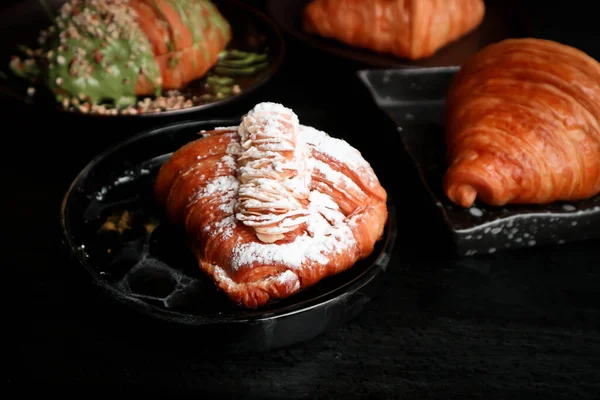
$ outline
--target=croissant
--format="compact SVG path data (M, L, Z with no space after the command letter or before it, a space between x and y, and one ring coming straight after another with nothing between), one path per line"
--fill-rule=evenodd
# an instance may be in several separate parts
M118 105L130 105L135 103L137 95L159 95L163 90L180 89L191 81L201 77L218 61L218 56L231 39L231 30L228 23L213 4L207 0L70 0L62 5L53 25L40 35L41 48L36 51L35 66L49 89L57 95L89 100L93 104L108 100ZM23 69L27 64L19 63L17 69Z
M239 126L214 130L178 149L160 169L155 182L155 192L158 205L165 210L166 218L177 226L183 227L200 267L233 302L248 308L260 307L272 301L288 297L315 284L324 278L344 271L373 252L375 243L382 237L387 218L387 194L368 162L348 143L310 127L301 125L294 111L274 103L259 103L243 117Z
M510 39L488 46L467 61L455 76L447 98L446 113L446 138L449 166L444 177L444 191L451 201L463 207L470 207L476 199L493 206L509 204L546 204L558 201L574 201L588 198L600 193L600 64L582 51L553 41L526 38L522 39Z
M476 29L482 22L485 12L484 0L313 0L304 8L303 19L303 28L306 32L337 40L349 45L368 49L381 53L389 53L399 57L414 60L429 57L443 47Z

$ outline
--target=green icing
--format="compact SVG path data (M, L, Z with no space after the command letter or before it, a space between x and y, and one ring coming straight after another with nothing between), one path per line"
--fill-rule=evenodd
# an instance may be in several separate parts
M170 0L170 4L176 9L184 25L191 29L190 30L192 34L193 42L198 43L200 39L198 27L193 24L188 17L188 13L186 12L186 8L190 11L193 16L197 7L197 1L181 0Z
M136 100L135 88L141 72L154 85L156 95L161 93L160 77L160 69L153 55L151 45L136 21L136 16L128 7L107 2L95 2L87 0L73 0L62 7L51 28L40 37L45 39L36 57L36 64L44 67L39 72L43 81L59 100L65 97L85 99L94 105L108 100L118 106L126 106L135 104ZM13 70L24 69L15 63Z
M190 29L192 36L192 40L196 48L205 50L203 46L198 46L205 40L210 40L215 38L206 38L203 34L209 23L217 29L223 37L227 37L230 33L231 27L225 18L219 13L217 8L208 0L168 0L169 4L176 10L180 17L183 24ZM157 1L153 0L156 8L164 20L167 20ZM173 33L174 37L178 37L182 33L173 27ZM206 60L209 54L204 54Z
M231 28L229 24L225 19L221 17L216 6L208 1L203 1L209 14L209 17L223 36L226 37L230 32Z
M163 20L162 23L163 23L168 26L167 19L162 10L157 0L153 0L155 11L159 13ZM170 37L166 37L165 39L167 46L167 47L170 52L175 51L175 45L171 39ZM174 35L178 35L179 33L174 31Z
M223 37L227 38L230 34L231 28L227 20L219 13L217 8L209 0L169 0L170 4L176 9L182 21L191 31L194 44L199 44L204 40L213 38L203 38L203 34L209 23L217 29Z
M151 45L133 18L121 20L115 17L118 12L125 13L124 10L117 10L118 6L105 9L94 7L90 1L83 1L78 4L76 14L65 12L57 17L56 24L62 30L50 40L49 50L54 54L49 58L50 64L46 81L47 86L57 94L64 90L68 95L88 97L91 103L98 103L104 100L110 100L120 107L130 105L136 102L135 88L140 72L155 84L156 92L160 93L160 71L153 55ZM101 20L116 18L111 22L106 23Z
M170 0L171 5L176 9L184 25L190 28L191 33L195 48L204 50L203 55L206 61L208 56L207 52L204 47L199 45L201 39L197 24L192 23L186 11L186 7L191 7L193 11L191 15L195 14L194 10L197 3L193 1L189 5L189 1L184 1ZM206 24L205 18L200 18L200 23ZM194 69L197 65L196 60L194 57L193 62Z
M203 42L206 40L213 40L213 37L204 37L204 33L210 22L211 26L213 26L227 39L231 28L229 24L217 10L213 4L207 0L169 0L169 2L175 9L178 13L183 24L189 28L192 35L193 47L202 52L205 62L209 61L209 55L208 50ZM193 60L193 66L197 67L195 57Z

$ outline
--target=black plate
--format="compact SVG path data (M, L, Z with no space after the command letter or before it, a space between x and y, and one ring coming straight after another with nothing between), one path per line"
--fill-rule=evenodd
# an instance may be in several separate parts
M228 48L246 51L261 51L268 47L268 67L253 75L234 78L241 89L241 93L203 104L199 104L186 108L131 115L110 115L95 113L85 114L100 117L111 117L130 118L172 116L189 113L229 104L256 90L271 79L278 71L285 55L285 44L279 28L272 20L254 8L238 0L213 0L214 3L231 25L233 36ZM45 3L51 11L57 10L66 0L25 0L14 6L4 9L0 14L0 34L3 39L0 43L0 76L0 94L40 107L65 111L45 89L40 90L32 97L27 95L27 83L12 74L8 67L11 56L18 54L18 45L25 45L35 47L39 31L48 27L51 21L44 6ZM192 99L205 93L205 76L190 83L179 92L187 99ZM66 112L83 114L77 110L70 109Z
M388 265L396 234L394 205L389 202L389 218L384 238L378 242L372 255L341 274L325 279L310 289L258 310L245 310L229 301L200 270L195 259L186 247L181 233L160 222L161 211L155 207L153 191L155 173L171 153L186 143L199 137L199 132L221 126L238 125L239 120L214 120L214 121L178 123L135 136L105 151L88 164L75 179L64 198L61 214L61 220L66 248L91 276L94 282L111 297L142 313L161 320L186 325L213 327L216 337L226 341L228 348L270 349L309 339L356 315L370 299ZM112 216L122 217L124 212L128 213L131 228L120 233L113 228L100 233L99 229Z
M482 23L477 29L457 41L446 46L433 55L425 59L412 61L385 54L380 54L364 49L349 46L337 41L305 33L301 25L301 18L303 10L310 0L267 0L267 10L270 16L288 33L309 45L339 56L376 67L398 68L402 67L419 66L427 67L460 65L469 57L486 45L510 37L520 37L526 35L527 27L522 15L522 11L517 1L486 0L486 14Z
M550 244L557 244L600 237L600 195L585 201L569 203L556 203L546 206L522 206L490 207L477 202L473 207L466 209L453 205L443 193L441 184L446 165L443 123L443 113L446 95L452 78L459 67L441 67L439 68L386 70L369 70L359 71L359 77L371 92L376 103L395 122L406 150L416 165L424 184L451 230L460 254L492 253L496 250Z

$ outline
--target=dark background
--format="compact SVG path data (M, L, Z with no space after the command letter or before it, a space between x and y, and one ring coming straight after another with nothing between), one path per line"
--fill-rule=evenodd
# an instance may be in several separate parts
M357 319L307 343L257 355L224 355L211 351L211 342L200 333L167 327L128 312L92 290L78 266L71 263L60 246L59 215L61 198L75 175L96 154L116 141L166 121L123 123L96 121L28 109L10 100L2 99L3 153L1 171L3 209L8 223L2 233L6 294L5 308L9 314L5 324L8 373L4 381L22 390L43 389L48 393L108 389L114 394L130 388L140 393L165 393L171 396L191 390L198 394L261 398L369 397L374 398L596 398L600 392L600 274L596 244L585 243L485 258L455 259L438 249L444 247L434 239L435 221L427 215L427 201L411 165L406 160L392 123L376 108L354 73L364 66L311 49L287 36L287 58L279 74L266 87L233 105L188 118L230 117L240 115L260 101L278 101L295 110L303 122L342 136L360 149L379 175L400 209L398 243L385 287ZM544 37L575 46L600 58L599 30L589 2L579 1L556 3L527 1L532 36ZM261 9L262 0L248 1Z

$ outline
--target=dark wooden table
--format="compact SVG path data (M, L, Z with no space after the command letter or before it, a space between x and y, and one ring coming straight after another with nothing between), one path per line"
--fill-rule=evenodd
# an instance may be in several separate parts
M600 244L583 243L479 258L457 259L440 250L445 246L436 240L437 222L412 166L408 163L391 122L376 108L354 73L363 66L313 50L288 37L287 58L278 76L261 90L229 107L188 117L193 118L229 117L242 114L259 101L276 101L294 109L302 121L343 137L359 148L374 167L395 200L399 213L399 237L389 273L381 292L356 319L309 342L267 353L223 355L211 351L211 344L198 332L192 333L143 318L115 304L91 288L78 265L71 263L60 245L59 213L62 196L75 175L93 156L117 140L167 121L149 121L118 125L36 111L3 99L2 209L8 222L2 234L4 280L8 316L3 329L12 337L4 343L8 353L6 382L15 387L61 393L109 388L115 395L131 388L140 393L194 393L203 398L230 396L246 398L525 398L556 399L597 398L600 394ZM538 34L578 46L596 56L600 55L597 27L582 23L576 11L545 9L535 24Z

